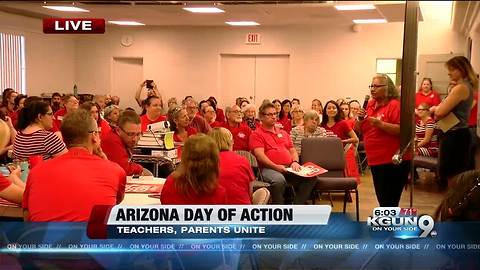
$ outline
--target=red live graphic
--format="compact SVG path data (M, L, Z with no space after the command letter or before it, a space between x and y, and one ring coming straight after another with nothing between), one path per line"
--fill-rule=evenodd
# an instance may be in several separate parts
M47 34L101 34L105 33L105 19L89 18L47 18L43 20L43 32Z

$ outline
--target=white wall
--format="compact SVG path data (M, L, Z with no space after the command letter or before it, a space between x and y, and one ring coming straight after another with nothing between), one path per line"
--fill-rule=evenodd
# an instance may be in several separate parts
M43 33L41 20L18 16L0 12L0 32L22 35L25 37L26 71L26 90L28 95L39 95L43 92L51 92L55 91L64 92L71 92L75 81L75 67L74 63L75 49L75 37L66 35L47 35Z
M319 98L323 101L345 97L360 99L368 92L367 86L375 72L376 58L402 58L403 23L389 23L391 24L362 26L359 32L352 32L348 26L300 26L244 28L218 27L175 27L109 28L106 35L99 37L85 37L78 40L76 54L77 81L80 88L98 93L113 93L111 86L111 62L113 57L144 57L144 78L154 79L160 87L165 97L175 96L179 99L189 94L200 100L210 95L220 96L219 67L220 54L290 54L289 98L296 97L307 103L314 98ZM422 22L419 27L418 54L440 54L452 52L464 53L464 39L458 34L451 31L448 27L435 27L427 22ZM244 45L244 39L247 32L259 32L263 40L261 45ZM122 47L120 43L121 35L132 35L135 40L131 47Z
M78 85L80 93L114 93L112 78L113 57L143 57L144 78L156 80L165 98L174 96L179 99L192 94L197 100L212 95L220 97L220 54L290 54L289 97L299 97L307 107L313 98L320 98L323 102L341 97L360 99L368 92L367 86L375 72L376 58L400 58L402 53L403 31L403 23L362 26L359 32L352 32L349 26L300 26L244 28L222 27L108 27L105 35L70 36L66 35L46 35L41 32L41 21L8 14L0 16L0 31L10 31L25 34L27 42L27 86L29 94L38 94L44 91L60 90L70 92L74 83ZM419 26L419 39L418 54L440 54L452 52L463 53L465 48L465 39L446 26L422 21ZM244 45L245 34L249 32L259 32L262 37L262 45ZM120 43L122 35L131 35L135 39L131 47L123 47ZM135 88L130 96L122 98L133 98Z

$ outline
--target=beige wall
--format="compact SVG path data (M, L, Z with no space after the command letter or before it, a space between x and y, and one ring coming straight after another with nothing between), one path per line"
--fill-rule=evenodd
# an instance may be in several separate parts
M42 31L42 21L21 16L17 16L0 12L0 32L23 35L25 38L26 70L26 90L28 95L39 95L43 92L64 91L72 91L75 80L75 66L73 61L75 54L75 37L64 35L45 35Z
M41 34L41 20L27 19L18 16L8 15L11 19L0 16L0 30L8 29L3 22L14 26L10 31L26 34L27 43L27 86L30 94L37 94L43 91L62 89L66 92L70 92L74 83L78 85L80 93L116 93L112 88L113 69L113 57L143 57L144 78L155 80L166 99L173 96L181 98L188 94L200 99L212 95L220 97L220 54L289 54L289 97L298 97L308 106L313 98L320 98L323 102L341 97L360 99L369 92L367 87L375 70L376 58L400 58L402 53L403 31L403 23L362 26L359 32L352 32L349 26L300 26L244 28L222 27L108 27L105 35L72 36L64 35L58 36ZM465 48L464 37L450 30L448 26L434 27L431 23L421 22L419 28L418 54L442 54L452 52L463 53ZM262 37L262 45L244 45L245 34L249 32L259 32ZM123 47L120 43L122 35L131 35L135 39L131 47ZM135 88L130 96L121 96L122 99L132 99Z

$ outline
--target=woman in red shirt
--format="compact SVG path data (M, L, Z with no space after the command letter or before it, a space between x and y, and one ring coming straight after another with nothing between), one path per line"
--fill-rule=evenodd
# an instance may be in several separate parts
M416 112L418 119L416 122L415 133L415 141L416 145L415 152L416 155L437 157L438 153L438 145L437 136L435 128L435 121L431 118L430 107L427 103L422 103L417 107Z
M187 111L181 107L171 107L168 112L168 120L170 124L170 130L174 132L174 142L184 142L189 137L196 134L197 130L189 125L190 122Z
M147 130L147 125L167 120L166 119L166 115L162 115L163 105L161 98L160 98L156 96L149 96L144 102L146 112L145 114L141 116L141 128L142 132L148 131Z
M291 122L292 116L290 115L292 104L291 106L291 101L287 99L285 99L281 104L281 109L279 115L279 120L278 122L282 124L284 130L289 134L292 128L292 124Z
M226 190L218 184L219 170L219 152L217 146L212 138L202 134L190 137L185 143L182 155L181 163L173 173L167 177L163 187L160 200L162 204L170 205L175 204L185 205L186 204L227 204Z
M327 102L323 111L322 123L321 126L327 130L332 132L341 139L344 145L351 145L345 153L346 166L345 170L347 176L354 177L360 182L360 177L356 161L355 154L355 145L359 141L357 136L354 131L350 128L345 120L342 120L342 113L338 104L335 101L331 100Z
M100 109L100 107L97 103L89 102L85 102L79 107L82 109L89 111L97 123L98 129L102 140L107 136L110 131L111 133L111 128L108 122L100 117L99 113Z
M239 155L232 151L234 142L232 133L227 129L222 127L212 128L208 135L213 138L220 152L219 156L220 160L220 164L219 185L223 186L226 190L228 204L251 204L253 188L253 181L255 178L251 167L246 158Z
M379 74L374 77L370 86L369 86L372 98L369 102L366 110L360 109L359 114L360 120L357 121L355 127L361 130L364 136L364 144L368 162L371 169L377 199L381 207L398 207L403 189L407 181L410 167L410 161L411 157L404 157L402 163L398 165L392 163L392 158L400 148L400 103L398 99L399 95L398 91L392 80L386 74Z
M416 96L416 107L418 107L421 103L425 103L429 105L430 107L433 106L437 106L441 101L440 96L437 92L433 90L432 86L432 82L430 78L423 78L421 86L419 90L417 91Z

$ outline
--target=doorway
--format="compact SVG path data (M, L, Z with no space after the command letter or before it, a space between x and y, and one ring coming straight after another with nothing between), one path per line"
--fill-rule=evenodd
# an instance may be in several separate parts
M111 92L120 97L120 107L125 108L130 107L134 109L138 112L140 112L140 108L135 100L135 93L143 79L143 58L133 58L113 57L113 63L112 86L112 90Z

